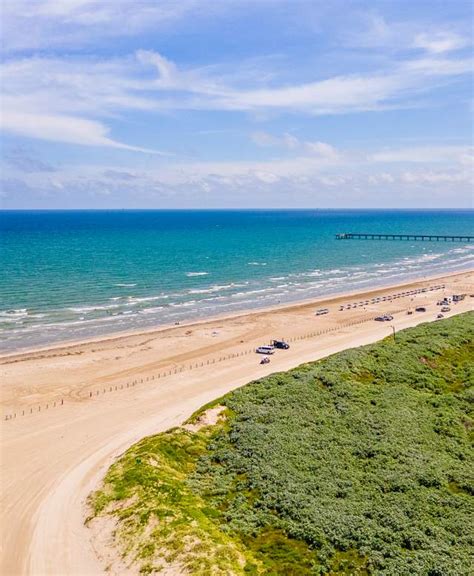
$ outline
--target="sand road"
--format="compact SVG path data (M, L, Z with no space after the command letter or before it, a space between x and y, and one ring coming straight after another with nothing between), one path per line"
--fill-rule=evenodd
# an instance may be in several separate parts
M139 372L144 374L160 365L168 366L178 347L185 359L235 350L253 343L283 332L290 336L304 334L315 320L313 306L306 305L205 323L191 328L183 327L171 334L161 333L160 357L153 345L144 347L141 334L139 353L134 345L134 336L112 340L106 345L95 343L76 347L77 355L63 355L60 349L5 358L0 363L5 391L2 395L3 408L8 412L58 398L58 390L67 399L62 407L1 422L1 443L2 575L85 575L105 574L104 561L97 556L89 531L84 525L86 497L100 480L113 460L134 442L145 436L179 424L201 405L264 374L288 369L306 361L314 360L347 348L372 342L391 334L393 324L397 330L434 319L438 310L435 303L440 292L421 294L414 302L408 298L370 308L337 313L341 299L326 302L332 313L317 322L335 328L325 335L295 341L290 350L276 353L269 365L260 366L255 355L248 355L184 372L115 393L89 398L89 390L100 383L123 379L123 373ZM350 318L373 317L374 312L399 310L391 324L370 321L347 327ZM446 278L448 292L472 286L473 274L464 274ZM467 298L446 315L463 312L472 308L472 299ZM407 315L405 310L421 302L428 307L427 313ZM216 342L210 340L217 325L220 332ZM361 294L344 301L363 300ZM193 334L184 339L183 332L192 329ZM389 294L394 288L377 292ZM432 281L417 284L430 285Z

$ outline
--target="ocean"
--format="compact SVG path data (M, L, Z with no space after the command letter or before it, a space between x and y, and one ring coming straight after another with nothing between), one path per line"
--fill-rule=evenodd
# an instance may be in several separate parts
M0 347L4 352L135 329L146 329L156 326L324 296L337 293L400 282L406 279L473 268L474 244L436 242L335 240L335 234L343 232L454 234L473 234L474 211L296 210L116 211L0 211L0 260L2 280L0 287Z

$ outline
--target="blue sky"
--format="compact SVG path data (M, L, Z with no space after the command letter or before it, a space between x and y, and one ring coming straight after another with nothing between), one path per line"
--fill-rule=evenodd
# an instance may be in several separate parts
M111 208L322 207L471 207L473 183L472 158L472 2L468 0L359 1L343 0L221 0L134 0L2 0L2 180L0 199L2 208Z

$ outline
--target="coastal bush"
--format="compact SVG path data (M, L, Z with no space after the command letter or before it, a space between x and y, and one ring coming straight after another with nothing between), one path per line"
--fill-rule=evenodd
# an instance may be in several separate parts
M473 355L474 314L470 313L397 333L396 339L342 352L331 357L258 380L231 393L208 406L223 405L225 417L216 424L193 432L180 428L145 439L127 451L108 472L102 489L91 496L92 516L111 515L117 519L116 541L130 562L137 562L144 572L156 572L167 563L176 563L190 574L299 575L327 574L457 576L470 574L474 561L474 463L472 442L474 426ZM198 421L200 411L191 420Z

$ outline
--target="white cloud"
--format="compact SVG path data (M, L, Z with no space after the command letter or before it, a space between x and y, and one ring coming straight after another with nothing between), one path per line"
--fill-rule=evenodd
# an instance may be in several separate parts
M422 147L408 147L396 149L389 149L376 152L367 156L367 158L370 162L383 163L423 163L427 164L434 163L467 163L472 157L473 148L469 146L426 146Z
M302 141L293 135L286 133L281 136L276 136L262 131L254 132L251 136L252 140L259 146L268 147L277 147L284 148L291 151L297 151L311 157L327 161L335 161L339 159L339 153L334 147L327 143L318 141Z
M254 143L262 147L267 147L280 146L285 142L280 138L272 135L263 131L258 131L253 133L252 133L251 137Z
M107 136L108 129L101 123L71 116L50 115L35 113L17 112L11 110L2 112L0 118L0 128L8 132L42 140L89 146L110 147L155 154L161 154L160 152L144 148L132 146L113 140Z
M472 44L472 35L467 23L464 27L465 34L446 29L446 24L428 23L424 20L407 19L401 20L387 20L381 13L365 10L361 12L352 14L352 26L344 28L342 35L342 41L346 46L360 48L376 48L399 52L412 48L419 49L432 54L441 54L465 48Z
M278 147L285 148L289 150L295 150L300 148L305 145L298 138L291 134L285 133L281 136L276 136L263 131L258 131L251 134L251 137L255 144L262 147Z
M431 34L421 33L416 35L413 43L414 47L422 49L434 54L440 54L460 49L469 45L469 40L455 33L444 31L446 32L436 32Z
M311 142L309 141L304 143L306 149L313 155L330 160L336 160L340 157L338 153L334 147L326 143L322 142Z

